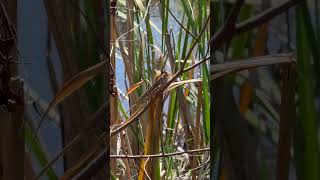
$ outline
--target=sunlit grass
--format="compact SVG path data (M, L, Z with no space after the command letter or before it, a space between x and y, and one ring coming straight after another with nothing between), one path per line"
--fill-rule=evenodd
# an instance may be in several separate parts
M113 121L116 125L126 120L130 113L125 113L125 103L129 102L129 107L133 107L141 95L154 83L157 76L156 72L166 71L170 74L177 72L188 51L196 36L201 31L208 16L209 9L207 5L209 2L203 0L199 1L172 1L164 0L157 3L146 1L138 3L134 8L128 3L120 2L119 9L121 16L116 17L117 23L112 25L116 28L123 27L126 21L126 31L133 30L116 43L114 54L119 54L122 62L114 61L117 69L117 63L122 63L126 66L124 70L126 77L126 91L142 80L145 81L129 95L128 102L119 96L118 117L124 117ZM140 123L128 129L125 136L119 137L114 142L121 142L117 148L119 153L123 154L126 148L128 153L139 154L155 154L162 153L166 154L183 150L201 149L209 146L210 130L208 72L207 64L183 74L181 80L202 78L201 82L182 85L164 96L164 104L156 100L140 118ZM199 156L187 156L181 159L174 156L151 160L145 165L146 160L127 161L119 159L113 164L118 170L127 168L131 169L124 172L111 172L115 175L126 177L139 173L139 180L148 176L152 179L158 179L163 178L168 179L181 176L205 177L209 170L208 161L208 152ZM205 58L209 35L207 31L192 54L188 67L201 59ZM207 163L191 175L192 169L203 163ZM158 14L157 10L161 17L152 17L151 14ZM150 132L155 132L158 137L150 136ZM122 35L118 34L113 38L116 40ZM151 171L150 167L157 168ZM172 15L179 21L175 21ZM153 123L159 124L154 127ZM160 114L154 116L155 112ZM151 166L147 164L155 164Z

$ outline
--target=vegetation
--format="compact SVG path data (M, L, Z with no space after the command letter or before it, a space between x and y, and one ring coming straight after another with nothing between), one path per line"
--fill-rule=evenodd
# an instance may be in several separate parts
M236 179L299 179L316 180L320 178L318 123L319 109L319 66L320 19L318 1L285 0L276 4L269 0L262 0L258 2L239 0L228 1L188 0L118 0L104 1L42 0L48 19L47 55L46 60L53 98L49 103L41 97L27 81L22 89L22 81L9 79L16 76L24 77L25 66L17 44L17 0L10 3L1 2L1 34L0 103L4 108L0 110L0 118L4 119L0 134L11 138L1 138L0 155L0 177L6 179L59 179L131 179L217 179L221 180ZM48 120L58 127L62 142L62 150L53 156L47 148L41 130ZM63 174L57 173L54 166L61 158L63 162ZM52 52L56 48L58 53L59 67L55 67ZM9 55L21 61L18 72L18 63L11 63ZM21 104L12 103L12 98L16 103L24 96ZM63 79L59 80L59 69Z
M136 5L129 1L118 0L118 16L111 16L111 50L111 60L113 67L117 70L121 62L124 66L126 80L127 93L122 95L118 92L116 97L111 97L111 136L115 135L124 128L115 126L124 122L133 122L124 135L120 134L111 138L111 154L137 154L131 159L117 159L111 161L112 174L117 177L129 178L138 173L138 179L161 179L171 179L175 177L186 177L203 178L209 175L208 156L208 149L210 140L209 91L208 83L209 75L208 65L204 64L199 68L184 72L181 69L189 67L196 62L207 57L207 42L209 38L208 16L209 12L209 2L205 1L143 1L137 1ZM188 153L178 157L167 154L188 151L193 149L194 153ZM179 74L180 80L169 85L168 81ZM177 8L181 15L171 11L172 7ZM147 155L161 154L156 158L151 158ZM130 109L126 109L125 102L129 102ZM168 87L163 96L161 91ZM140 155L145 155L143 159ZM115 77L117 82L120 80ZM119 107L114 109L112 107Z

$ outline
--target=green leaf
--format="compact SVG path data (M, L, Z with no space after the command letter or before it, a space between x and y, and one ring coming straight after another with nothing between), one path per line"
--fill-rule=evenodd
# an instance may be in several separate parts
M319 153L317 137L317 129L316 131L317 124L317 120L316 109L314 99L314 86L311 79L313 79L312 74L312 65L310 59L310 53L309 51L310 45L308 41L307 28L304 22L304 7L298 6L296 13L296 24L297 32L296 30L297 46L297 65L298 75L298 117L297 128L295 134L295 154L298 178L302 180L316 180L320 179L319 172ZM306 4L302 5L305 6Z
M47 155L44 151L41 145L37 139L33 138L33 133L32 129L28 126L25 126L25 136L26 142L38 161L40 165L41 166L43 167L47 165L48 162ZM47 172L47 176L49 180L55 180L57 179L57 175L55 173L52 168L48 168L50 169Z

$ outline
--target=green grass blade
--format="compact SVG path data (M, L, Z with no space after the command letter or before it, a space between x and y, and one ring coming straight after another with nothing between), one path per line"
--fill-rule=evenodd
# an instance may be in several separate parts
M319 45L317 41L317 36L312 24L312 22L308 7L307 3L305 2L300 5L298 9L299 9L299 15L302 19L301 26L303 26L303 33L305 33L307 40L307 42L311 51L311 55L312 55L314 61L314 65L313 68L317 77L320 77L320 58L319 60L320 54L320 49ZM318 90L320 87L320 80L319 78L315 78L315 81L316 79Z
M298 118L298 125L299 129L296 130L295 139L295 153L297 169L298 179L311 180L316 180L320 179L319 172L319 153L316 127L317 125L316 120L317 122L316 109L314 99L313 85L311 79L313 79L312 74L312 66L310 62L309 42L308 41L307 30L305 26L304 20L304 11L303 7L298 7L296 12L297 44L297 56L298 84Z
M31 147L31 152L33 152L40 165L41 166L43 167L47 165L48 161L47 156L40 144L34 137L33 139L33 132L29 126L25 126L25 134L26 142L29 146L30 149ZM55 173L52 168L48 168L50 169L47 172L47 176L49 180L55 180L57 179L57 175Z

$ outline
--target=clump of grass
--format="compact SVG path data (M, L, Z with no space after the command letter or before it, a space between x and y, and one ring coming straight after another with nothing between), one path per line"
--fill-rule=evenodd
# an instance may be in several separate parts
M209 38L208 28L205 28L203 35L199 37L198 43L193 51L188 55L188 51L196 41L208 17L208 2L204 0L196 1L172 1L164 0L156 4L147 0L143 2L139 1L134 5L129 2L119 1L119 11L125 12L120 16L111 18L115 20L113 26L115 34L113 46L114 50L112 53L119 57L122 62L114 61L117 69L117 63L124 63L127 91L131 92L128 96L129 109L125 109L125 103L119 95L118 113L121 118L114 120L112 126L130 121L137 111L143 97L151 98L153 96L145 96L156 86L158 77L169 72L169 79L183 66L188 67L206 56L207 42ZM208 161L208 153L203 152L198 156L186 155L182 159L175 156L164 156L168 154L183 150L203 149L209 146L210 129L209 124L209 89L208 85L209 75L207 65L205 64L199 68L191 70L181 74L181 78L170 91L160 95L149 104L147 99L143 101L141 105L148 105L143 114L138 116L140 121L127 128L124 135L113 137L118 144L116 152L123 154L149 155L162 153L164 157L152 159L141 159L129 160L117 159L113 165L119 170L111 173L120 177L131 177L138 173L139 179L149 178L154 179L190 176L198 178L207 176L209 170ZM116 32L118 27L123 26L120 21L125 21L127 34L123 36ZM158 10L161 17L151 17ZM173 11L174 7L180 9L179 13ZM170 29L170 25L178 28ZM184 66L184 59L188 60ZM126 169L122 173L119 169ZM156 30L163 29L160 32Z
M298 2L292 1L281 4L276 8L254 18L247 20L252 15L254 7L250 5L243 5L244 1L238 0L230 12L222 1L213 4L215 10L211 19L220 30L211 39L208 29L209 15L208 0L186 0L176 1L162 0L157 3L153 1L130 1L118 0L118 14L111 15L111 50L110 63L115 70L125 74L123 80L118 76L112 77L115 82L110 99L89 118L84 118L86 127L52 160L48 161L38 142L33 139L29 128L26 134L27 140L38 157L41 165L47 164L37 177L47 172L47 176L52 179L56 176L50 166L60 157L77 141L91 131L98 118L102 119L110 101L111 134L100 133L98 139L110 139L110 144L95 144L92 151L82 158L62 176L67 179L94 171L106 161L103 155L110 146L111 152L111 177L131 179L167 179L182 178L203 179L208 178L210 162L213 166L212 177L228 178L239 177L260 177L271 169L252 171L259 163L255 155L258 151L254 137L265 138L272 144L272 149L278 148L277 167L277 178L287 179L292 156L290 151L293 122L295 117L294 56L290 53L265 56L268 29L272 26L265 22ZM298 119L298 124L301 129L295 129L294 157L299 178L319 179L317 169L319 165L316 121L317 111L314 100L317 94L313 90L319 80L309 81L318 71L317 50L314 46L319 38L313 29L306 4L303 4L297 11L297 31ZM66 82L50 104L42 118L41 122L49 111L101 72L105 72L105 65L110 62L106 59L82 71ZM265 75L259 71L250 71L248 75L236 72L272 64L287 64L284 69L289 70L282 74L281 89L276 78L264 79L271 86L276 86L273 94L269 93L264 85L255 81ZM220 51L224 59L235 59L256 56L252 59L245 59L219 64L211 64L210 69L207 63L202 63L208 60L208 42L210 38L211 51ZM87 56L97 59L95 32L97 28L93 26L87 36ZM95 12L90 4L86 4L87 21L93 21ZM232 37L248 31L262 24L255 36L249 36L249 32L235 38ZM210 108L216 118L212 120L215 129L210 129ZM92 98L92 110L99 106L96 98ZM239 88L240 93L239 97L233 95L233 88ZM268 70L263 71L268 77L275 72ZM209 95L209 82L215 91ZM153 17L154 11L159 12L160 17ZM124 81L125 87L118 86L120 81ZM88 93L93 93L93 87L88 87ZM208 152L211 141L211 160ZM280 101L274 97L281 93ZM302 48L310 46L311 52ZM125 69L117 69L122 63ZM237 24L238 19L246 22ZM178 14L173 8L180 9ZM260 154L262 161L266 157ZM66 58L70 55L61 53ZM314 61L310 61L311 54ZM235 102L239 98L238 106ZM307 119L301 122L302 117ZM229 16L225 21L225 15ZM83 67L87 64L79 64ZM262 172L259 176L256 172ZM94 87L100 89L99 85Z

